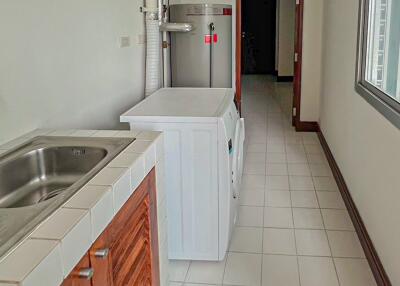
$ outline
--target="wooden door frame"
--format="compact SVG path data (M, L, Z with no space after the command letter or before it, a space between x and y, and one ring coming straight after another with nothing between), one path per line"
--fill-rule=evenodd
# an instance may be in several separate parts
M235 46L236 44L235 51L235 69L236 67L235 74L235 83L236 87L235 100L237 107L240 113L241 113L241 99L242 85L241 81L242 67L242 0L236 0L236 41Z
M303 32L304 0L296 0L295 25L295 46L294 75L293 90L294 94L293 99L292 125L295 127L296 131L303 132L319 132L319 126L317 122L312 122L302 121L300 116L301 112L301 100L302 72L303 38Z

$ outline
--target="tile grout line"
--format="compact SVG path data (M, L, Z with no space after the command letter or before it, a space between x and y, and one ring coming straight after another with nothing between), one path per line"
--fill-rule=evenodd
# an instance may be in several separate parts
M221 285L225 284L224 283L224 281L226 270L228 259L229 254L231 251L229 250L230 246L228 246L228 248L227 252L225 256L226 257L225 260L223 273L222 278Z
M192 260L190 260L188 268L187 268L183 283L184 284L186 284L187 281L186 281L188 277L189 271L192 264Z
M266 121L267 126L266 137L266 141L265 166L265 170L264 189L264 200L263 205L264 205L262 213L262 226L261 247L261 259L260 280L260 285L263 285L263 272L264 252L264 221L265 217L266 193L266 187L267 183L266 179L267 167L267 160L268 140L268 119ZM268 118L268 114L267 117Z
M297 272L299 285L301 286L300 269L298 252L297 241L296 231L294 217L293 208L292 193L293 192L289 191L290 195L291 205L292 206L291 209L293 225L293 229L294 241L296 253L296 258ZM289 189L291 189L290 183L290 179L289 182Z

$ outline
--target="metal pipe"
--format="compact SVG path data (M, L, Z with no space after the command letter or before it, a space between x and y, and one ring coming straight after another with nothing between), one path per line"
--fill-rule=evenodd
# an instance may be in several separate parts
M193 30L193 25L189 23L168 23L164 22L160 25L160 29L161 31L174 32L189 32Z

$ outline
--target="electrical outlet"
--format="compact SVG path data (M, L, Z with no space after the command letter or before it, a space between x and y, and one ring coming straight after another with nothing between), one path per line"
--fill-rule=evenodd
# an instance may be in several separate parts
M137 37L137 44L142 45L144 45L146 41L146 36L143 34L139 34Z
M120 48L129 47L130 45L130 40L129 36L121 36L120 39L119 44Z

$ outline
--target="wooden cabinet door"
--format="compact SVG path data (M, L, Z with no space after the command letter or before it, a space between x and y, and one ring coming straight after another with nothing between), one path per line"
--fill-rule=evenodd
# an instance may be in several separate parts
M112 273L114 286L131 285L152 285L152 271L150 231L150 181L151 173L141 184L114 219L110 227L111 241L110 249L112 268Z
M82 276L83 272L86 274L90 274L90 269L91 270L89 255L85 253L85 255L81 260L71 272L67 278L63 280L62 286L92 286L92 282L91 275L87 277Z
M108 227L96 241L89 252L92 266L94 268L93 285L98 286L104 285L111 286L122 286L133 285L144 286L148 285L155 286L159 285L158 256L158 246L157 221L155 183L155 171L153 169L140 185L118 213ZM104 252L107 248L108 254L105 258L95 254L100 250Z

